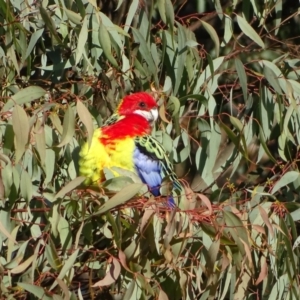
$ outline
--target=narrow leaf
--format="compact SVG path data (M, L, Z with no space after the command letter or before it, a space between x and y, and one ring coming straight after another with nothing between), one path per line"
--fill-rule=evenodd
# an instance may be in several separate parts
M210 36L213 41L215 45L215 49L216 53L215 52L215 57L219 57L220 45L220 43L218 35L216 31L210 24L205 22L202 20L201 19L201 23Z
M103 23L101 23L99 29L99 42L102 48L105 55L109 61L114 67L118 68L118 64L114 57L112 53L111 42L110 36L109 33Z
M74 266L74 264L78 255L79 249L77 249L68 259L65 263L59 274L57 278L62 279L64 278L68 271L70 271ZM49 290L52 290L57 284L57 282L54 282Z
M93 126L93 122L90 114L88 110L83 103L79 100L77 102L77 112L79 116L80 119L86 128L88 135L88 144L90 147L92 139L94 130Z
M232 116L230 116L230 121L233 126L240 132L242 132L243 128L243 126L242 122L238 119Z
M134 183L129 185L128 185L115 195L108 201L97 211L96 215L105 213L105 212L110 210L124 203L129 200L138 193L143 186L143 184L141 183Z
M125 23L124 30L126 32L128 32L131 27L131 24L134 17L138 8L139 2L139 0L133 0L129 8L129 9Z
M170 32L174 32L174 19L175 21L174 9L173 2L172 4L171 0L165 0L161 2L165 2L165 6L166 20L167 24L170 28ZM159 0L158 2L160 2Z
M83 18L79 15L81 14L76 13L73 11L65 8L64 10L67 16L70 21L77 25L81 25L82 19Z
M133 295L136 286L136 282L133 278L132 280L128 286L125 293L123 297L123 300L129 300L136 299L136 297L134 297L134 293Z
M139 50L143 58L146 62L152 75L156 74L157 72L157 70L153 59L151 53L149 46L145 39L145 38L140 32L140 31L134 28L132 28L132 30L134 38L135 41L140 44L139 46Z
M51 33L55 38L59 44L62 44L62 41L59 36L56 30L56 26L53 19L52 19L48 13L42 5L39 6L40 14L41 16L46 25Z
M36 86L32 86L24 88L11 97L8 102L4 105L3 110L3 112L6 112L16 104L20 105L25 104L42 97L46 94L46 92L43 88Z
M84 51L85 45L86 47L86 43L88 36L88 27L89 17L90 16L86 15L82 24L78 39L76 51L76 59L75 64L76 66L79 62L81 58Z
M15 138L16 160L16 164L20 160L25 151L27 143L28 143L29 135L29 123L28 118L26 113L22 107L18 105L16 105L13 111L12 116L13 129L15 134Z
M33 255L29 257L29 258L19 265L11 270L11 273L14 274L19 274L25 271L32 263L36 256L34 253Z
M0 219L0 232L1 232L11 241L16 244L17 244L17 242L6 229L3 225Z
M29 44L26 50L26 53L24 58L22 59L24 60L31 54L32 50L36 44L38 40L42 35L44 31L44 28L40 29L39 29L34 32L31 36Z
M41 166L44 168L45 167L46 151L45 129L44 127L38 119L35 127L35 131L34 133L36 144L36 148L39 155L39 158L41 162Z
M239 26L246 36L247 36L261 47L264 48L266 48L265 47L264 43L260 37L257 33L246 20L246 19L238 15L237 16L237 21Z
M77 187L82 183L83 183L86 178L83 176L79 176L70 182L59 191L55 196L53 200L53 201L58 198L63 198L67 193L71 191Z
M297 179L300 177L299 172L294 171L290 171L286 173L277 181L272 190L272 194L273 194L283 187L288 185L288 184L292 183Z
M30 177L26 170L23 170L21 175L21 179L20 188L21 194L25 199L28 204L32 199L32 196L33 194L31 178Z
M236 58L235 61L235 65L239 79L240 84L242 88L244 99L246 102L248 92L247 87L247 77L244 66L240 59Z
M262 206L258 206L259 211L262 218L267 227L268 227L270 234L271 237L274 237L274 232L273 227L270 221L267 213L263 207Z
M47 296L45 290L41 287L34 285L29 284L21 282L18 282L17 285L23 289L24 289L30 293L31 294L35 295L38 299L47 300L53 300L53 298L49 296Z
M57 146L57 147L61 147L69 143L71 140L75 131L75 118L73 110L70 105L69 105L65 115L64 117L63 126L63 131L61 141Z

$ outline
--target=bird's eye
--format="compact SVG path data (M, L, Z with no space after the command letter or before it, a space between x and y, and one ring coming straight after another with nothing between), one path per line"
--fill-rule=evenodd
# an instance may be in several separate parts
M140 102L139 105L141 108L145 108L146 106L145 102Z

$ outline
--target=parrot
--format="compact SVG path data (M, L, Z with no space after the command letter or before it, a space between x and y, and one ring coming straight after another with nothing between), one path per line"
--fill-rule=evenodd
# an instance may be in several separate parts
M116 110L108 119L103 126L95 130L89 147L87 141L81 148L79 155L79 174L86 177L85 185L96 185L105 181L104 168L119 167L134 172L148 187L150 191L155 197L160 196L160 188L165 178L171 182L172 188L171 195L167 195L167 204L172 207L176 206L174 199L173 194L178 195L182 194L183 188L176 174L165 150L159 141L156 140L151 134L154 124L158 117L158 106L155 100L149 93L143 92L138 92L125 96L121 101Z

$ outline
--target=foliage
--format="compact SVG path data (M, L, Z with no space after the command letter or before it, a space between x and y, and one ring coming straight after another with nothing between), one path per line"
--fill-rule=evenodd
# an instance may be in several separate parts
M258 1L213 1L214 7L199 5L201 9L213 11L182 15L183 2L174 7L170 0L145 3L138 1L116 1L110 13L104 14L93 0L0 1L0 79L1 83L0 156L1 171L0 184L0 294L3 299L275 299L298 299L299 283L299 199L300 186L298 145L300 136L299 81L299 15L286 0L265 0L263 5ZM186 187L186 201L175 210L168 209L150 195L145 187L127 172L117 179L107 170L107 181L96 191L81 186L84 178L78 176L78 153L80 145L91 138L93 131L112 113L122 95L139 90L150 90L159 99L161 120L153 134L164 145L175 165L177 173Z

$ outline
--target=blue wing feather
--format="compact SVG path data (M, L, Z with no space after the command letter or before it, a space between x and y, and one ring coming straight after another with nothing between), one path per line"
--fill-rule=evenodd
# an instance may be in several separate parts
M158 196L160 194L159 189L162 183L161 170L160 162L156 160L153 159L140 151L138 147L136 147L134 153L134 163L138 174L143 182L148 185L154 195L154 196Z
M142 152L137 146L134 151L134 155L133 157L136 170L143 183L147 184L150 189L151 193L155 196L160 196L160 188L163 180L162 176L163 170L162 162L160 160L156 159L152 156ZM176 205L172 196L168 196L168 204L173 207Z

